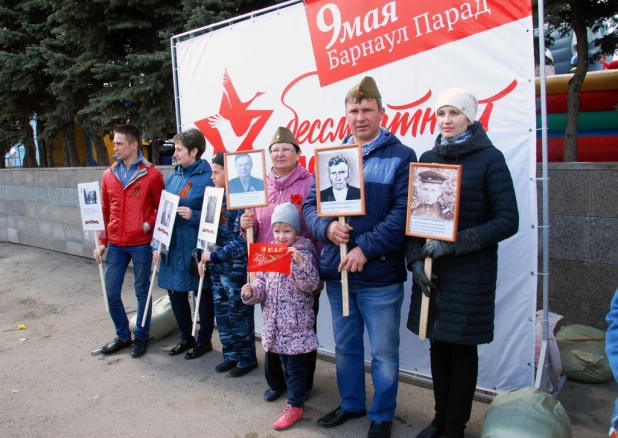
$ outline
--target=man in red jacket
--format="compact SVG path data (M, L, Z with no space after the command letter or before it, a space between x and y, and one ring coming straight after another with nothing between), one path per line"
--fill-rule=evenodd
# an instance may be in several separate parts
M141 326L149 288L152 259L151 243L156 214L164 184L162 173L145 159L140 149L141 141L140 131L134 125L119 125L114 130L114 164L104 172L102 180L102 207L105 226L105 232L100 236L100 246L93 251L97 262L102 263L101 255L109 248L105 269L105 282L110 315L113 321L117 336L114 341L101 348L102 354L110 354L132 345L132 358L141 357L146 352L149 338L150 310L149 308L145 326ZM128 265L131 260L134 267L134 284L138 307L135 334L132 342L129 323L121 297L122 286Z

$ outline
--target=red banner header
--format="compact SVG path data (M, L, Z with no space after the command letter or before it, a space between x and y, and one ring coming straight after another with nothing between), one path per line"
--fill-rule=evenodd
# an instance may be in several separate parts
M532 9L530 1L479 0L462 1L450 0L435 0L431 2L420 2L408 0L307 0L306 13L321 87L367 71L517 20L531 15Z

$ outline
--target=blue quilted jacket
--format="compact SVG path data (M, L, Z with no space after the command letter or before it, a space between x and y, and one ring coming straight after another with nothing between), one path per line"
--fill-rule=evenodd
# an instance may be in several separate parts
M404 249L406 214L408 196L409 164L417 161L415 152L410 148L402 144L396 136L387 132L386 138L363 157L363 167L366 215L346 218L353 229L348 246L348 252L358 245L368 260L361 272L348 274L349 282L382 286L404 282L407 276L404 259ZM340 247L326 238L326 230L329 224L338 218L319 218L317 214L315 182L302 209L311 233L319 240L325 242L320 259L320 274L322 279L328 281L341 281L341 276L337 269L340 262Z
M210 165L207 161L201 159L183 169L179 164L166 180L165 190L169 192L180 196L179 207L188 207L192 209L191 220L187 220L176 214L168 255L162 254L159 271L158 284L160 288L176 291L196 291L199 283L199 278L190 275L189 270L191 259L191 254L197 243L198 229L205 188L213 185L211 178L212 173ZM203 287L210 287L209 280L205 280Z

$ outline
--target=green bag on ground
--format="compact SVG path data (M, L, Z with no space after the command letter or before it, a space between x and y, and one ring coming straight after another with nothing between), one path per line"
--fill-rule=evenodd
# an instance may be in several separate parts
M150 341L160 340L167 336L177 329L177 323L173 313L168 294L154 301L152 305L152 314L149 332ZM129 324L131 332L135 332L137 313L131 317Z
M537 388L527 387L517 390L510 390L499 393L488 408L483 421L481 438L568 438L572 437L570 420L561 403L550 394Z
M602 383L611 380L613 376L605 351L605 332L595 328L576 324L562 327L555 337L557 341L561 357L563 374L574 380L590 383Z

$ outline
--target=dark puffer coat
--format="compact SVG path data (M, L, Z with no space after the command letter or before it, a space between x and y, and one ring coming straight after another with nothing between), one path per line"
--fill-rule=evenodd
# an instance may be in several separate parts
M495 296L498 262L498 242L513 236L518 230L519 218L512 178L502 153L494 147L479 122L475 122L470 128L474 135L467 141L459 144L440 145L440 135L433 149L424 153L418 162L462 165L461 197L455 254L433 260L433 273L438 275L437 292L431 295L427 334L430 339L465 345L474 345L492 342L494 334ZM422 291L414 284L412 291L412 299L407 328L418 335ZM406 257L409 267L414 260L422 259L420 251L426 239L410 237L406 243Z

